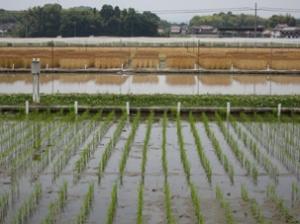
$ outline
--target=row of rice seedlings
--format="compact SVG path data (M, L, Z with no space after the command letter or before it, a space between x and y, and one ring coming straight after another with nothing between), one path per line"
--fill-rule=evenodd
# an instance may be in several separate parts
M291 202L293 208L297 203L299 203L300 201L300 189L295 181L294 183L293 181L292 185L291 189L292 188L291 192L292 190L291 197Z
M194 208L195 214L197 218L197 223L199 224L203 224L205 223L203 215L201 209L201 205L197 190L196 186L192 183L189 184L190 188L192 201Z
M255 198L251 198L250 200L248 192L245 186L243 185L241 185L241 197L244 202L250 205L250 207L251 213L253 217L258 224L263 224L272 223L267 221L263 214L263 212L261 208L257 202Z
M167 223L170 224L174 224L176 223L175 219L173 215L172 208L172 204L170 188L167 180L165 178L164 185L164 202L165 206L166 214Z
M147 158L148 145L149 143L151 133L153 120L154 116L154 112L152 111L151 110L149 117L148 116L148 121L146 133L144 141L143 150L142 158L141 169L142 182L144 182L145 173Z
M88 143L87 144L81 152L80 154L80 158L75 162L74 171L74 180L77 181L79 180L81 174L86 167L87 164L90 159L96 150L99 143L107 132L114 118L114 112L111 112L107 117L102 125L93 133L92 140Z
M222 165L225 171L228 175L232 184L234 183L234 170L233 166L229 161L227 157L223 152L221 148L220 144L214 134L211 130L209 126L209 121L205 113L202 113L202 120L204 123L205 130L207 135L212 143L214 149L218 159Z
M144 183L141 181L139 186L138 195L137 213L137 219L136 223L139 224L143 224L143 213L144 197Z
M271 178L276 182L278 182L278 178L279 174L278 168L275 166L273 164L267 155L266 155L261 151L257 145L257 143L253 139L249 137L247 133L241 129L241 128L237 123L234 117L230 115L230 121L234 131L242 141L245 147L249 149L251 153L257 162L262 165Z
M116 211L118 202L118 187L117 182L116 182L113 187L111 194L111 198L109 206L107 211L106 218L106 224L113 224Z
M112 137L109 142L106 146L103 153L97 169L98 181L100 183L102 176L104 172L109 159L112 153L113 148L114 148L117 143L119 138L120 138L122 131L126 123L128 117L126 113L124 113L121 117L119 122L114 132Z
M68 195L68 186L67 182L64 182L62 186L59 189L57 198L52 202L49 204L48 209L48 213L41 223L44 224L54 224L57 222L57 218L60 213L62 212L65 207L67 201Z
M177 114L176 120L177 124L177 133L179 144L180 153L181 161L186 177L188 186L190 187L192 203L194 208L195 214L197 218L197 223L202 224L204 224L204 218L201 211L200 200L197 191L197 189L190 179L190 165L187 157L186 152L184 145L184 141L182 133L181 124L180 115L178 112Z
M285 221L288 223L299 223L299 222L294 216L290 214L289 209L284 205L284 201L277 195L276 190L274 185L268 185L267 188L266 193L267 199L268 199L273 203L275 204L281 216L284 217Z
M168 224L172 224L176 223L175 220L172 210L172 204L170 188L168 182L168 164L166 156L167 132L167 127L168 121L167 112L165 111L163 116L162 125L162 155L161 160L162 158L162 164L164 176L164 203L166 215L166 219Z
M91 210L93 204L94 198L94 184L92 183L90 183L88 187L88 190L84 197L79 213L77 215L74 223L79 224L83 224L87 223L87 220Z
M168 121L167 112L164 112L162 123L162 155L161 160L162 158L162 164L164 176L165 180L167 180L168 174L168 162L166 156L166 147L167 139L166 141L167 129L167 125Z
M189 116L189 120L192 134L193 134L194 139L196 147L197 152L202 166L204 169L209 183L211 184L212 178L212 170L211 165L209 160L206 156L202 145L201 140L196 127L194 118L192 112L190 112Z
M224 209L225 213L225 219L227 224L231 224L236 223L234 219L232 210L230 204L224 197L224 195L220 187L217 184L216 189L216 197L220 204L223 209Z
M17 211L13 219L13 223L16 224L21 224L28 223L29 218L33 215L39 204L40 200L42 196L42 186L40 183L36 183L38 184L35 184L34 189L30 195L26 199L22 204L20 208Z
M142 224L143 222L143 215L144 195L144 185L145 173L147 158L148 145L149 143L151 133L153 120L154 116L154 112L152 111L151 111L148 117L147 127L146 134L144 140L143 150L141 168L141 181L139 186L138 195L137 214L137 219L136 223L138 224Z
M179 146L181 161L183 166L184 172L186 176L188 183L190 183L190 165L187 157L186 150L184 146L184 139L182 134L181 121L180 115L178 112L176 117L177 131L177 135Z
M55 181L59 176L62 171L67 164L70 159L78 148L85 142L89 135L92 131L94 127L93 128L93 123L89 121L87 124L83 124L83 127L80 128L76 125L79 123L75 122L75 127L74 132L75 132L72 138L64 148L61 153L53 164L52 169L52 180ZM82 115L82 117L88 116L86 115Z
M121 158L119 166L119 169L120 181L122 185L124 172L128 158L131 148L131 146L134 140L136 133L137 130L139 125L141 115L140 111L139 111L133 121L131 131L129 135L125 144L123 152Z
M225 126L222 119L218 113L216 113L215 116L217 123L226 141L227 142L236 158L239 162L242 167L246 169L248 175L251 175L254 182L256 185L258 178L258 172L256 166L245 156L244 152L240 149L238 144L235 140L230 133L230 131Z
M7 215L8 214L9 206L9 195L10 194L6 193L0 196L0 223L4 223Z

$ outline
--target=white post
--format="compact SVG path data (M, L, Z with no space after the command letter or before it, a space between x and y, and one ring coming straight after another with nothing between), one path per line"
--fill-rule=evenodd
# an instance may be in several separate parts
M40 67L40 59L38 58L33 58L31 66L31 72L33 76L33 102L35 103L39 103L40 101L40 92L39 85Z
M75 101L74 104L74 111L77 116L78 113L78 101Z
M177 114L180 114L181 110L181 102L178 102L177 105Z
M194 70L197 70L197 64L195 62L194 66Z
M227 112L227 117L229 117L231 110L231 106L230 102L227 102L227 110L226 114Z
M86 69L84 70L87 70L87 66L86 63L84 68Z
M25 101L25 112L27 116L29 113L29 101Z
M121 67L122 71L124 68L124 64L122 62Z
M126 112L129 117L130 114L130 106L129 102L126 102Z
M233 71L234 71L234 66L232 62L230 70Z
M280 104L278 104L278 107L277 111L278 113L277 114L279 118L281 115L281 111L282 105Z
M12 65L12 70L16 69L15 68L15 64Z
M49 69L49 64L46 64L46 69Z

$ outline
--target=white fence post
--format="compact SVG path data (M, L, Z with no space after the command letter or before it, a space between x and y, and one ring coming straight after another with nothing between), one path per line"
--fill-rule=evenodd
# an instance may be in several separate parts
M281 111L282 105L280 104L278 104L277 114L279 118L281 115Z
M29 101L25 101L25 112L27 116L29 113Z
M229 117L231 110L231 106L230 102L227 102L227 113L226 111L227 117Z
M74 111L77 116L78 113L78 101L75 101L74 104Z
M130 114L130 103L128 102L126 102L126 112L129 117Z
M177 114L180 114L181 110L181 102L178 102L177 105Z

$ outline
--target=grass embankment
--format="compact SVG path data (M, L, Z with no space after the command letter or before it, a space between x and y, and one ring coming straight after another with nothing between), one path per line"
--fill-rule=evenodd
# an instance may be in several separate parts
M94 106L125 106L126 101L130 102L130 106L142 107L159 106L176 106L179 101L183 107L198 107L203 106L226 107L226 102L231 102L231 107L276 107L280 102L283 107L300 107L300 96L245 96L213 95L201 95L197 96L179 95L123 95L101 94L97 95L79 94L61 94L57 95L41 95L41 105L67 105L74 106L74 101L78 101L79 105ZM8 95L0 95L0 105L23 105L26 100L32 101L32 96L29 94L16 94Z

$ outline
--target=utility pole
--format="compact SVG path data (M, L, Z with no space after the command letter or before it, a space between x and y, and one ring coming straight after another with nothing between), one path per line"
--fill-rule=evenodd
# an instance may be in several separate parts
M255 39L257 36L257 3L255 3L255 10L254 8L255 12L255 21L254 34Z

